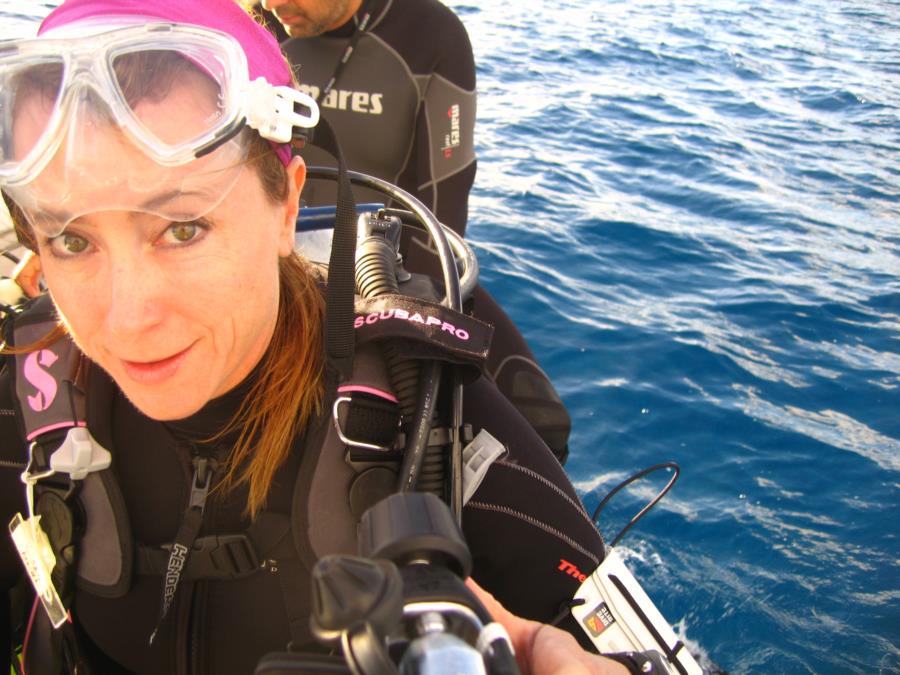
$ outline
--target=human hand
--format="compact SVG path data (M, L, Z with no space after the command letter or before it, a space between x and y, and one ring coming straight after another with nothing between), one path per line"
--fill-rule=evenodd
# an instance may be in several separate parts
M505 628L510 637L519 667L523 675L628 675L628 669L620 663L584 651L572 635L549 625L524 619L509 612L492 596L470 578L466 583L497 622Z

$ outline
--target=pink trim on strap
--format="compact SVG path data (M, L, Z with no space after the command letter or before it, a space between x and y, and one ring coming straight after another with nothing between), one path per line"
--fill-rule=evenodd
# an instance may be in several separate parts
M41 434L58 429L73 427L86 427L86 422L82 421L76 422L62 422L46 426L34 431L27 435L26 440L30 441Z
M339 393L355 392L371 394L390 401L394 403L399 403L398 399L391 393L376 389L375 388L361 385L345 385L338 388Z

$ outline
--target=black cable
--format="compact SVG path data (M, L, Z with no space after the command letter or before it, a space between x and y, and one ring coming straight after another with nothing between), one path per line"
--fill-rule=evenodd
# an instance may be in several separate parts
M571 610L574 608L585 604L586 600L582 598L575 598L570 600L565 601L560 605L558 613L554 617L549 623L551 625L557 627L565 619L571 615Z
M458 526L462 529L463 489L463 460L462 456L463 450L461 437L463 430L463 386L459 367L455 366L452 371L452 410L451 429L452 439L450 460L451 486L450 502L451 512Z
M611 490L601 501L595 510L591 520L599 528L598 518L603 508L616 493L633 482L649 474L662 469L670 469L674 472L672 477L663 489L646 505L637 513L609 544L609 548L613 548L632 527L668 493L680 475L680 468L674 461L668 461L647 468L631 476Z
M438 361L426 361L422 367L417 410L407 441L398 478L397 488L398 492L406 492L416 490L428 442L437 401L443 364Z

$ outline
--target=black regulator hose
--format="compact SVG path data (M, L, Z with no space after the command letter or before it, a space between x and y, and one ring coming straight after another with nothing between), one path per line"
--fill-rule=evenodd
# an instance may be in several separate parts
M387 294L400 294L396 271L397 251L390 239L380 235L369 235L359 242L356 252L355 274L357 290L362 297L369 298ZM401 415L405 421L411 419L416 410L421 369L418 361L406 358L398 345L393 342L383 342L382 348L387 364L388 374L395 393L399 400Z
M411 211L420 224L424 226L430 236L440 262L445 296L441 304L456 311L462 311L462 291L452 249L440 223L427 207L412 195L385 180L353 171L347 171L347 176L352 184L366 187L385 195ZM307 171L307 178L333 180L337 177L339 172L336 168L310 166Z
M421 361L405 357L402 346L392 342L385 342L381 346L386 361L388 374L398 399L403 423L411 421L398 482L398 491L423 490L443 496L445 483L444 454L440 447L429 450L428 445L440 383L442 365L437 362L428 362L423 366ZM367 298L400 293L397 275L397 254L402 223L398 217L379 214L361 216L361 226L366 230L356 249L355 275L357 290L361 296Z
M425 361L422 367L421 385L415 418L409 432L399 474L397 487L399 492L408 492L416 490L438 492L438 487L443 488L443 453L440 454L441 474L438 481L433 474L429 478L429 485L424 485L420 480L420 476L427 452L429 439L440 385L442 365L439 361Z

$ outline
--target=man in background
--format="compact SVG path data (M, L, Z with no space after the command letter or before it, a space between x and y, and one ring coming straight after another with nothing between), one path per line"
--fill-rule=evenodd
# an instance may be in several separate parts
M434 212L440 221L460 234L465 232L469 192L475 177L474 133L476 105L474 56L466 30L456 14L436 0L263 0L264 18L281 40L283 50L299 71L300 86L318 100L322 113L335 130L350 169L378 176L413 194ZM312 181L303 198L311 205L335 202L332 182ZM302 152L309 165L335 164L329 157L315 147ZM372 196L359 189L358 200L368 201Z
M465 27L452 11L437 0L265 0L254 8L282 44L282 48L296 69L301 87L318 101L322 115L333 126L349 169L387 180L410 192L431 209L441 222L463 236L467 225L468 197L476 172L474 133L476 109L476 79L473 52ZM486 372L563 463L567 455L571 421L563 403L516 326L480 285L473 293L471 313L496 327ZM406 238L402 243L405 265L412 271L436 273L435 260L425 235ZM306 206L335 204L337 187L330 181L309 179L301 197ZM309 145L301 153L309 166L335 166L336 160L319 148ZM356 202L384 201L384 196L354 185Z

